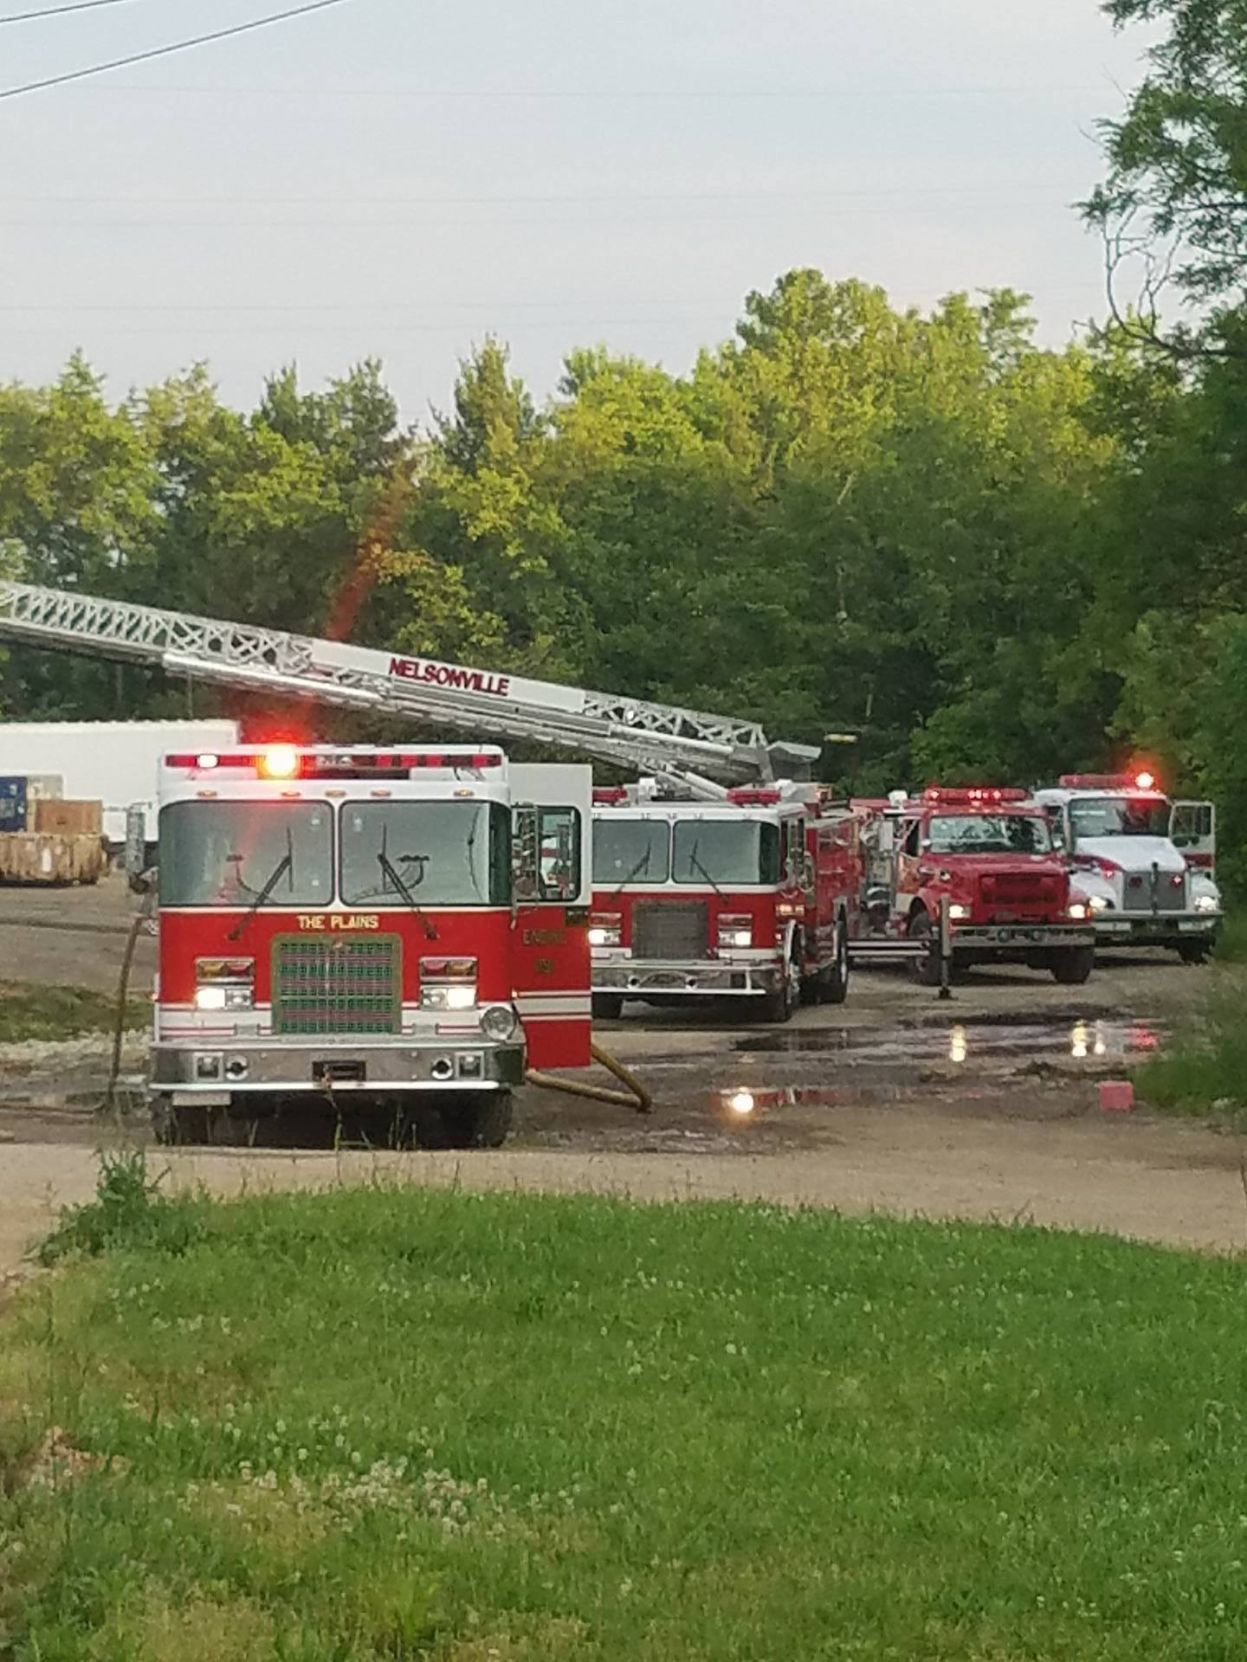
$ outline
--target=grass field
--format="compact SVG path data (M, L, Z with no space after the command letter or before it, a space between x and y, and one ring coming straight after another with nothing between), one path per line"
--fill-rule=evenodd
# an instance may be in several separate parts
M613 1201L389 1190L145 1205L135 1170L114 1169L108 1208L79 1218L55 1249L106 1250L62 1265L27 1288L0 1328L0 1393L7 1478L0 1506L0 1656L20 1662L359 1662L377 1658L496 1659L965 1659L969 1662L1239 1662L1247 1652L1247 1454L1243 1396L1247 1319L1242 1265L1066 1234L872 1221L731 1205L635 1208Z
M116 999L88 989L16 982L0 980L0 1043L12 1043L27 1040L57 1040L112 1030L116 1017ZM127 1006L127 1027L143 1027L151 1018L151 1003L132 999Z

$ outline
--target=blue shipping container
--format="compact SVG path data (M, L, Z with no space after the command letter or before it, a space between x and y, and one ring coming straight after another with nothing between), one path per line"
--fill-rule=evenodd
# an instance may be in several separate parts
M27 792L26 777L0 777L0 833L26 832L27 827Z

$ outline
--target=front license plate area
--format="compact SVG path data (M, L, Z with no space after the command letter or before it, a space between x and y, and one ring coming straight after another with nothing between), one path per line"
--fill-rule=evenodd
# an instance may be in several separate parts
M366 1079L366 1065L362 1060L352 1059L323 1059L312 1062L312 1077L316 1084L332 1084L338 1082L363 1083Z

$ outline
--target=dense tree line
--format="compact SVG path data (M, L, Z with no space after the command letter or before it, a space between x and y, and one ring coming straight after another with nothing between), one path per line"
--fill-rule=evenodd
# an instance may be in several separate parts
M869 791L935 777L1033 781L1147 753L1181 789L1213 792L1224 805L1229 844L1247 846L1247 766L1238 759L1247 706L1247 9L1231 0L1111 0L1118 20L1166 17L1171 26L1124 118L1105 131L1110 177L1086 208L1115 257L1114 315L1060 352L1039 348L1022 295L951 296L929 314L895 309L881 290L799 269L747 298L734 336L681 375L597 348L571 351L556 395L539 405L510 370L505 346L488 339L464 361L451 408L417 431L404 430L378 364L366 362L318 393L281 370L249 414L223 407L203 367L113 405L87 364L75 358L54 385L0 387L0 563L28 579L513 669L762 719L773 736L818 741L829 730L857 732L858 743L826 752L826 775ZM0 683L5 714L150 714L184 707L184 691L130 672L13 650ZM1120 294L1135 259L1143 284L1133 307Z

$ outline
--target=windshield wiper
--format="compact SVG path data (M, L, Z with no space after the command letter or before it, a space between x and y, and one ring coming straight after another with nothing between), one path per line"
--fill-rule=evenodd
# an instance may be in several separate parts
M700 873L707 881L718 896L722 897L723 892L720 886L700 859L697 851L699 847L699 838L694 843L689 856L690 867Z
M647 849L612 892L614 895L618 895L622 890L640 874L643 868L647 869L651 852Z
M238 940L257 911L265 905L283 876L288 874L292 890L294 883L294 860L293 841L291 829L288 825L286 829L287 850L257 894L242 917L226 937L231 941Z
M412 894L405 880L400 874L388 855L387 846L387 827L383 826L381 846L377 854L378 863L383 875L421 923L426 939L433 941L438 939L436 928L427 917Z

